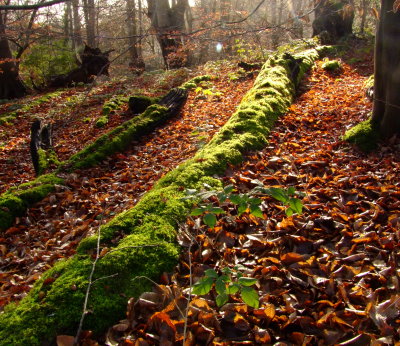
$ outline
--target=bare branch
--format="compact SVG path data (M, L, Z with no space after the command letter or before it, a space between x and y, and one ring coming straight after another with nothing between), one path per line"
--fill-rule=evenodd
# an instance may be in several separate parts
M51 0L53 1L44 2L36 4L26 5L0 5L0 10L32 10L50 6L71 1L72 0Z

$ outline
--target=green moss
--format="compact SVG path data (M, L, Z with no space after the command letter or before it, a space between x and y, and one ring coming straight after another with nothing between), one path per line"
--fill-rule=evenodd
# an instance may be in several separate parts
M260 148L267 143L267 136L276 118L286 110L292 100L295 85L288 77L288 62L284 59L277 59L272 63L265 64L254 90L250 91L244 98L237 111L215 137L196 154L192 159L188 160L159 180L153 189L145 195L135 207L119 215L100 229L101 239L101 246L109 249L108 253L98 261L95 272L96 283L90 294L89 309L93 312L86 316L84 328L100 332L123 317L126 307L126 302L129 297L138 295L149 288L147 281L137 278L144 276L155 279L164 271L169 271L177 261L179 249L175 241L176 232L179 222L184 221L193 201L182 199L186 188L200 189L206 183L220 188L221 182L214 177L224 172L228 165L240 162L245 152L252 149ZM75 257L67 261L59 263L34 285L32 291L21 302L18 306L7 310L0 321L0 339L5 344L23 343L33 345L51 341L57 333L74 334L81 314L85 290L92 263L91 255L96 251L97 237L91 237L81 241ZM105 148L105 144L117 138L122 143L114 144L119 148L124 141L131 137L139 124L130 123L121 127L114 133L102 138L90 150ZM155 107L146 115L154 120L162 119L164 110ZM86 152L79 158L85 160L89 156ZM277 85L277 92L271 93L271 88ZM49 284L44 278L54 278ZM122 237L118 244L114 244L115 240ZM139 123L148 121L142 118ZM15 336L15 330L21 331Z
M203 75L201 76L197 76L188 81L182 85L182 88L188 90L190 90L195 88L199 85L198 84L204 81L208 81L212 79L213 78L209 75Z
M12 109L8 112L1 114L0 115L0 124L1 124L12 121L14 119L18 116L27 112L34 107L35 107L51 100L52 99L57 97L61 95L64 91L60 91L52 92L44 95L34 100L31 100L27 103L23 105L22 106L18 104L17 107L14 107L16 105L12 105L8 108L12 107L16 108L17 109Z
M54 191L56 184L62 184L64 180L52 174L48 174L40 177L31 182L22 184L17 187L11 188L0 196L0 230L5 230L10 227L14 221L15 217L23 215L28 207L41 200L51 192Z
M129 104L129 108L133 114L140 114L142 113L150 106L157 103L160 99L161 98L155 97L150 97L145 95L137 94L139 95L134 95L130 97L128 102Z
M126 96L122 95L118 95L113 97L107 101L103 104L102 112L102 116L100 116L97 120L95 125L100 128L104 126L108 123L109 119L109 114L114 111L119 109L128 102L129 98Z
M363 86L365 89L369 89L373 87L374 87L374 75L372 75L364 82Z
M39 160L38 158L39 164L38 175L42 175L52 166L53 168L58 166L60 165L60 161L58 159L57 155L54 150L51 149L47 150L39 149L38 152Z
M157 126L168 119L169 115L165 107L158 105L151 105L144 113L122 124L106 134L102 136L93 143L78 153L72 156L60 169L63 170L72 170L82 168L86 168L94 166L112 154L122 151L134 140L150 132Z
M371 151L377 147L377 144L380 138L379 130L375 127L371 119L369 119L356 125L345 133L343 139L358 146L361 150L367 152Z
M336 60L327 60L322 64L322 68L327 71L335 71L340 69L341 68L341 64L340 61Z

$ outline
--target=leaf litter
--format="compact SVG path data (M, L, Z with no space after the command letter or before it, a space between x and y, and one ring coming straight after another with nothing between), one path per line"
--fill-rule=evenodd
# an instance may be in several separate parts
M0 307L19 300L24 297L41 274L60 259L72 256L80 240L96 231L100 224L105 223L121 212L134 206L143 194L150 189L157 180L180 163L190 157L215 134L231 115L245 93L252 86L253 77L233 82L228 76L235 66L227 66L213 83L216 89L223 93L217 98L202 98L192 90L181 113L151 134L132 144L130 148L105 160L97 167L72 173L65 176L67 186L57 186L56 191L28 210L26 216L17 218L16 223L0 237ZM60 147L55 148L58 153L72 154L80 150L85 143L102 134L102 130L96 130L91 125L86 128L82 124L82 116L93 118L90 123L101 114L101 103L89 99L89 105L83 113L74 113L57 128L58 133L55 137ZM116 126L130 116L126 108L110 116L115 119L109 126ZM25 142L17 149L22 165L30 164L29 154L21 154L29 144ZM19 131L26 137L30 125L22 117ZM106 90L95 89L94 95L113 92L118 85L112 85Z
M284 117L280 118L271 136L269 144L263 151L251 153L240 166L229 168L223 178L225 186L232 183L237 191L247 194L260 180L264 185L284 188L291 186L304 193L304 214L287 217L278 202L269 197L263 197L263 218L254 218L247 212L238 217L232 209L229 217L219 217L215 227L209 228L191 216L183 226L178 240L184 248L178 265L173 274L164 273L152 292L147 292L138 298L131 298L127 308L127 318L109 329L108 333L95 341L89 337L82 342L97 342L112 345L193 345L201 344L224 345L238 344L313 345L331 345L400 344L399 245L400 237L399 140L395 138L381 145L375 153L364 154L340 139L348 127L368 118L372 105L365 97L362 86L366 78L353 67L344 63L340 76L326 73L319 62L303 85L303 92ZM193 284L199 281L211 269L222 275L225 268L239 265L244 275L257 279L256 289L259 295L259 308L253 308L244 303L237 294L230 295L227 305L217 306L217 292L211 290L207 295L193 296ZM371 73L373 67L369 64L362 69Z

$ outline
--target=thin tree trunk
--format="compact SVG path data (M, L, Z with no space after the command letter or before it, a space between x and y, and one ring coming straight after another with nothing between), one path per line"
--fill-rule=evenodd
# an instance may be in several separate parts
M72 0L73 20L73 40L75 49L76 49L84 44L83 43L81 32L81 23L79 13L79 0Z
M85 20L86 32L87 45L93 48L96 48L97 46L95 30L96 24L96 17L95 4L94 0L83 0L84 7L83 5L83 7Z
M27 93L27 89L20 78L18 73L18 69L14 59L12 55L10 47L9 42L6 35L6 20L4 11L0 11L0 99L9 99L18 98L23 96Z

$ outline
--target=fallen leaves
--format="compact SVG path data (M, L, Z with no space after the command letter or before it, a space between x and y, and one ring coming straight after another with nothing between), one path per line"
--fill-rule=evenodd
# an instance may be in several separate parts
M232 184L242 194L254 188L253 179L257 179L267 186L287 187L292 186L305 193L303 215L285 216L282 207L271 198L263 197L263 211L265 218L251 219L246 212L231 219L218 215L214 230L189 219L180 236L181 245L185 247L177 269L170 279L170 286L181 289L180 301L187 302L177 318L165 311L175 328L169 327L175 343L198 344L311 344L359 345L364 344L397 344L400 340L400 301L399 297L400 279L397 267L400 237L399 226L400 203L398 198L400 161L395 146L382 145L378 152L366 156L341 141L341 136L350 122L358 122L360 116L366 116L371 104L364 98L362 86L364 79L344 63L340 80L335 80L317 67L306 83L308 89L291 108L287 115L279 120L268 147L262 151L250 154L247 161L237 168L230 167L223 179L225 185ZM216 293L206 286L207 296L194 296L190 287L212 269L218 274L224 266L232 267L239 264L243 267L245 273L256 279L260 307L255 309L243 303L237 294L230 295L227 303L218 309ZM148 320L142 318L115 339L122 344L127 339L156 344L159 340L157 335L146 335ZM193 234L194 241L188 241L187 233ZM188 328L180 328L184 322ZM191 310L196 307L197 315Z
M15 226L7 230L5 236L0 239L0 261L3 271L0 275L0 309L10 302L19 300L25 296L41 273L50 268L58 259L72 257L80 240L96 231L98 227L120 213L134 206L143 194L150 189L157 180L184 160L192 156L197 150L200 142L208 141L219 128L231 116L232 112L252 83L252 79L234 82L230 81L226 74L221 74L220 78L213 82L218 90L224 91L224 95L229 98L229 102L223 102L223 95L220 102L208 102L204 100L196 100L196 95L192 92L180 115L140 141L133 143L131 148L106 160L98 167L65 175L66 186L58 186L55 192L28 210L27 215L18 219ZM80 149L87 141L97 137L112 126L116 126L129 115L123 110L112 114L110 123L100 130L92 125L82 126L82 115L95 117L100 114L102 99L96 96L113 93L118 86L112 83L105 87L99 86L92 91L87 101L76 113L72 112L68 118L58 119L60 127L55 129L56 150L64 158ZM15 130L23 134L27 141L29 136L29 124L26 117L22 117ZM17 155L25 165L30 165L28 145L25 140L24 146L20 147ZM10 179L1 182L5 185L18 182L19 177L9 174L12 166L4 167ZM65 96L73 98L75 93L82 94L80 90L71 89ZM192 133L199 128L204 129L201 139ZM42 105L41 112L46 112L51 105Z

